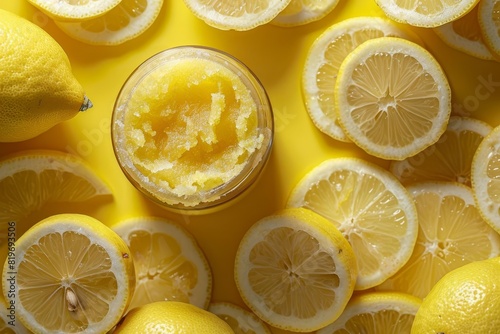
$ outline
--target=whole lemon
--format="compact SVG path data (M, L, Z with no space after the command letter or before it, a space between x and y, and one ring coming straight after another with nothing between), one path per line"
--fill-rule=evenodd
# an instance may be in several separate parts
M208 311L188 303L173 301L157 301L135 308L128 312L115 328L114 334L182 334L186 333L207 334L234 334L234 332L228 324L216 315Z
M467 264L448 273L440 279L425 298L416 314L411 332L413 334L435 334L439 333L450 334L495 334L500 332L500 258L495 258Z
M44 30L27 20L5 10L0 10L0 123L2 127L0 134L0 142L14 142L30 139L46 131L58 123L72 118L80 111L86 110L93 105L86 97L82 87L73 75L68 57L60 45Z

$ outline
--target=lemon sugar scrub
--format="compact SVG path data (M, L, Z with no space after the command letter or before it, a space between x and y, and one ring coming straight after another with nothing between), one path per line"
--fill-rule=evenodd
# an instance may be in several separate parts
M113 115L112 136L116 157L124 173L137 188L157 202L171 209L192 212L218 207L243 193L255 180L265 165L271 149L273 133L273 122L271 106L265 90L249 69L236 59L219 51L203 47L185 46L166 50L150 58L136 69L125 83L117 99Z

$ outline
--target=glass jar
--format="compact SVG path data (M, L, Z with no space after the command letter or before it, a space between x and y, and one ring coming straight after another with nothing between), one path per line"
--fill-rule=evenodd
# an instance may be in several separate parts
M201 46L182 46L165 50L151 57L138 67L125 82L118 96L114 107L112 121L112 139L114 151L119 165L132 184L151 199L168 209L187 214L207 213L222 208L241 196L256 182L270 155L274 135L272 108L265 89L253 73L242 62L221 51Z

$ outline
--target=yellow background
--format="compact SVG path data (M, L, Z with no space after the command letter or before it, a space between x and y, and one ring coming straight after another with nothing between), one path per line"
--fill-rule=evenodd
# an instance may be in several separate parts
M59 42L69 56L76 78L81 82L95 107L31 140L20 143L0 144L0 157L24 149L53 149L80 154L110 186L114 194L113 199L98 206L73 205L50 209L42 215L68 211L85 213L93 216L110 226L123 219L135 216L151 215L169 218L183 225L195 236L210 262L214 277L213 301L229 301L244 307L233 280L233 261L238 244L245 231L258 219L284 208L287 197L293 187L305 173L325 159L340 156L359 156L385 167L388 161L371 158L352 144L341 143L326 136L314 127L304 108L300 86L300 78L305 57L311 44L328 26L347 18L357 16L384 16L373 0L342 0L332 13L320 21L296 28L285 28L267 25L246 32L222 31L211 27L192 15L181 0L166 0L158 19L149 30L139 37L120 46L92 46L74 40L62 33L51 20L24 0L0 1L0 8L12 11L41 26ZM180 45L202 45L218 48L231 54L251 68L265 86L274 109L276 130L273 151L267 168L255 188L241 201L223 211L203 216L184 216L171 213L151 203L129 184L116 162L111 144L109 127L114 101L124 81L137 66L151 56L165 49ZM473 117L487 121L494 127L500 124L500 63L478 60L445 46L431 30L414 28L443 67L452 87L454 113ZM494 84L484 86L488 80ZM283 332L273 329L277 333Z

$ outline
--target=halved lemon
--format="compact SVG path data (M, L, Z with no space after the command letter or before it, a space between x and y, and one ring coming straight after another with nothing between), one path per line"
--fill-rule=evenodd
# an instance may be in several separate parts
M408 294L393 292L365 292L352 298L339 319L326 327L319 330L315 334L341 334L380 333L388 333L409 334L416 314L422 301L418 298Z
M481 216L476 206L471 189L459 183L447 182L423 182L407 187L416 204L419 226L417 242L410 258L400 271L380 285L377 289L408 293L423 299L437 282L447 273L468 263L495 257L500 255L500 235L488 225Z
M500 233L500 126L497 126L487 135L478 147L476 152L473 158L471 175L472 187L477 206L482 216L496 231Z
M320 20L333 11L339 2L339 0L292 0L287 7L280 12L270 23L276 25L286 27L292 27L302 25Z
M235 262L235 282L242 298L249 308L268 324L286 330L304 332L316 330L334 321L341 314L352 294L357 274L356 264L352 248L339 231L327 220L311 211L300 208L292 208L263 218L249 228L241 241L237 251Z
M19 152L5 158L0 163L0 222L15 222L15 232L18 239L34 222L27 218L32 213L40 210L50 202L68 203L73 202L83 202L101 196L110 195L111 191L105 183L95 173L84 160L75 155L58 151L40 150ZM4 244L7 237L7 224L1 223L0 228L0 247ZM3 252L0 256L3 259Z
M277 16L292 0L261 0L257 1L239 0L184 0L187 7L194 15L202 20L210 26L223 30L237 30L242 31L252 29L269 22Z
M134 295L129 308L132 309L156 301L168 300L185 302L206 309L210 303L212 288L212 273L205 255L192 235L180 225L164 218L152 217L138 217L125 220L111 227L129 245L136 272L136 286Z
M378 5L388 17L398 22L404 23L415 26L424 27L436 27L455 20L461 17L471 10L480 0L453 0L445 1L423 0L375 0Z
M495 58L485 43L478 19L478 4L469 12L460 18L446 24L434 28L434 32L439 36L441 40L449 46L455 49L477 58L488 60L492 60Z
M72 0L27 0L32 4L37 7L49 16L57 20L76 21L84 20L94 18L102 15L109 11L120 3L123 0L82 0L78 1Z
M492 128L489 124L474 118L455 116L451 116L446 130L437 142L416 155L401 161L392 161L390 165L390 170L403 184L407 185L411 183L422 181L450 181L459 182L469 186L471 185L471 169L473 157L479 145L485 137L491 132Z
M123 240L108 227L99 221L89 216L74 214L63 214L49 217L36 224L17 240L15 247L15 259L12 264L6 261L3 270L2 282L15 282L3 285L3 293L6 300L13 299L16 309L16 316L30 331L37 333L61 332L77 333L104 333L111 329L119 321L132 297L135 284L134 266L128 248ZM15 296L8 296L12 289Z
M235 333L256 334L272 334L268 326L252 312L248 311L245 309L232 303L224 302L212 302L209 307L208 310L216 315L227 323L228 323Z
M478 19L482 34L486 44L490 49L496 56L500 56L500 15L498 14L500 10L500 0L480 0L478 7Z
M73 22L55 21L56 25L69 36L85 43L97 45L116 45L124 43L139 36L147 30L156 20L163 5L163 0L121 0L120 4L105 14L99 17L79 22Z
M352 141L345 134L338 121L338 114L335 108L335 83L337 79L339 67L346 56L362 43L370 39L386 36L409 38L407 34L390 21L377 17L356 17L347 19L333 25L324 31L314 42L309 49L302 75L302 89L304 102L308 113L315 126L321 131L334 139L346 142Z
M369 288L381 283L400 269L410 257L416 241L418 228L415 206L409 194L399 181L390 173L378 166L356 158L336 158L327 160L310 171L295 187L291 194L287 206L292 207L302 207L312 210L329 220L344 236L350 243L355 253L359 272L355 289L360 290Z
M451 113L451 95L449 83L442 68L436 60L427 50L415 43L400 38L390 37L380 37L363 43L347 56L340 66L335 88L335 100L341 126L349 138L368 153L380 158L394 160L401 160L416 154L436 142L445 130Z

